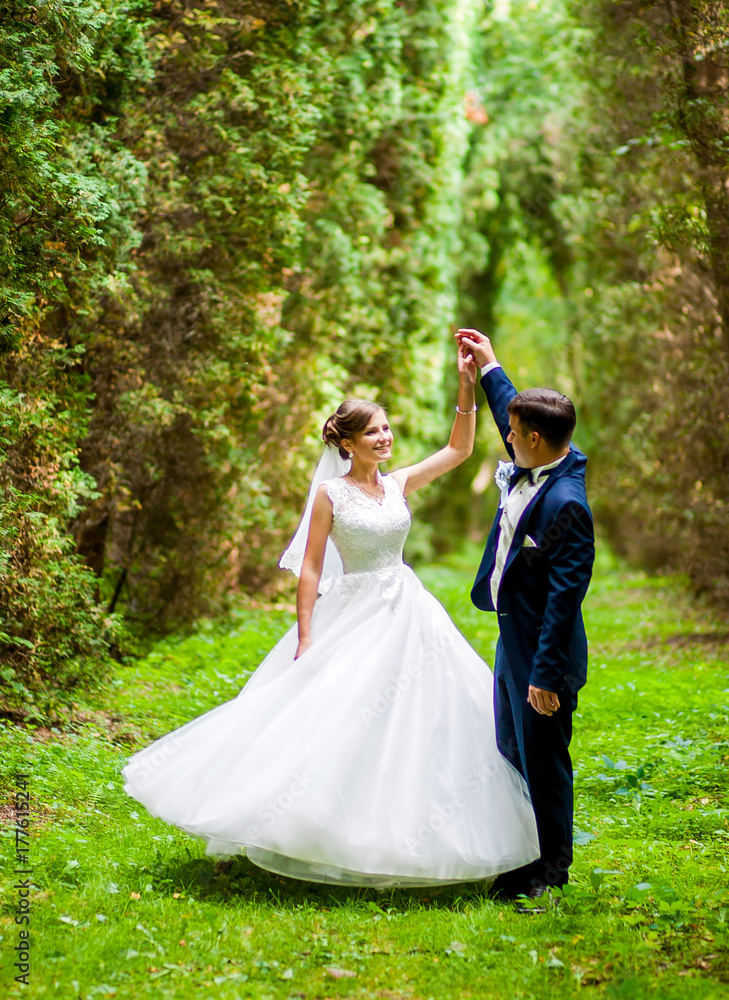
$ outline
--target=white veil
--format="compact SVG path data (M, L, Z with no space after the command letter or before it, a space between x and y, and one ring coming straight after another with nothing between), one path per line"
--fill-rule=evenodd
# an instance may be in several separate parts
M342 459L337 448L332 445L326 444L311 482L306 506L299 526L289 545L281 557L279 564L280 568L291 570L296 576L300 576L309 530L312 510L317 488L323 481L344 475L351 470L351 461ZM343 566L332 540L328 537L319 589L322 594L331 584L334 579L344 574Z

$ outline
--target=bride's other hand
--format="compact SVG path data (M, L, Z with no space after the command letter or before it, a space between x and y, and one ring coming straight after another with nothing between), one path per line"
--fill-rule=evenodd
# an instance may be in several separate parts
M313 641L310 636L299 641L295 655L294 660L298 659L305 651L313 645Z
M459 341L457 357L457 364L460 383L473 387L477 383L478 368L471 349L463 343Z

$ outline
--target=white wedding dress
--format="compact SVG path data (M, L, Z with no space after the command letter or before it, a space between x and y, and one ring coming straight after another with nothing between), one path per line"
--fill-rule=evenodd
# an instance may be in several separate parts
M325 484L333 506L332 537L345 571L315 603L311 625L313 644L296 661L297 629L294 625L264 659L238 696L166 735L131 758L123 770L125 791L155 816L205 840L208 855L246 854L255 864L276 873L310 881L381 887L426 885L488 879L539 857L536 823L524 780L498 751L495 739L491 670L462 637L439 602L426 591L401 556L411 517L401 490L393 476L383 476L384 501L367 496L344 477Z

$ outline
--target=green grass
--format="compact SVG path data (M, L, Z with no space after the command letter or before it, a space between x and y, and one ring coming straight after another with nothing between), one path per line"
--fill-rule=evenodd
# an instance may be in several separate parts
M14 845L7 807L2 842L6 878L2 891L3 997L179 997L211 1000L348 997L425 998L475 997L510 998L716 998L729 996L728 820L726 774L729 749L727 719L727 625L687 600L679 582L654 580L625 570L603 553L586 605L592 670L575 719L576 823L581 833L569 892L544 914L519 915L511 904L489 902L478 883L435 889L383 891L339 888L282 879L240 859L220 875L202 843L151 817L122 791L119 769L132 750L238 693L250 672L293 619L288 609L242 610L228 622L202 626L192 638L161 643L143 660L122 668L107 691L79 707L77 725L56 731L3 726L3 802L10 801L16 771L29 771L33 804L32 986L14 984L11 951L18 939L13 883ZM472 608L467 596L478 553L471 551L419 574L486 659L492 663L496 622Z

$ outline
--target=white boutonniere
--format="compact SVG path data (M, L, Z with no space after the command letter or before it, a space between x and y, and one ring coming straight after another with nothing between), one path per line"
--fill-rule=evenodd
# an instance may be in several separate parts
M497 467L494 477L495 482L501 493L499 508L503 508L509 493L509 484L517 466L512 462L507 462L499 461Z

